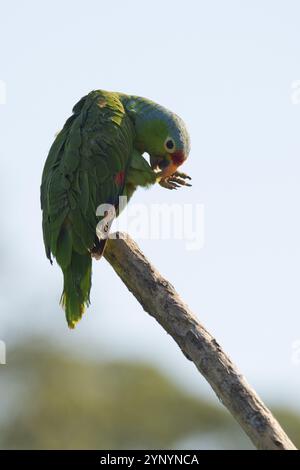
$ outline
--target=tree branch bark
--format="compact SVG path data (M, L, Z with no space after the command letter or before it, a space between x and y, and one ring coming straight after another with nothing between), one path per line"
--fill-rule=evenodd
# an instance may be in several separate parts
M296 448L271 413L219 345L209 332L203 327L179 296L172 285L153 267L140 250L136 243L127 234L118 234L118 239L109 239L104 256L127 287L141 304L145 311L155 318L177 343L186 357L191 360L209 383L219 399L237 421L249 437L256 448L268 450L295 450Z

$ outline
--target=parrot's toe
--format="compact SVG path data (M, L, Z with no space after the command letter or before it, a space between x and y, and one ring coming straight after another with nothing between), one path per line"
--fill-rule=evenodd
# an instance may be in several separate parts
M174 174L168 181L172 183L176 183L178 186L178 187L182 186L186 186L190 187L193 186L185 181L185 180L178 176L174 176Z
M191 187L192 185L186 181L185 182L186 179L191 180L191 177L187 175L184 173L176 171L176 172L166 178L161 179L159 183L162 187L169 189L176 189L185 186Z
M192 178L188 175L182 172L176 171L173 175L173 176L178 177L183 179L187 179L191 180Z
M173 182L168 179L164 179L160 180L159 184L163 187L167 189L172 189L170 190L176 189L180 186L174 182Z

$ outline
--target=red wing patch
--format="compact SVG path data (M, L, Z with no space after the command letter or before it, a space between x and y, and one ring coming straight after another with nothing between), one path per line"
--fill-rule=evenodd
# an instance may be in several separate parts
M116 174L114 179L116 184L119 186L123 186L125 179L125 172L123 171L121 171Z

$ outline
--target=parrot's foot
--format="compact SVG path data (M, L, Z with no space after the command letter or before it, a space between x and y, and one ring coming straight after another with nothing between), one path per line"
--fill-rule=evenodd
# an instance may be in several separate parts
M176 189L181 187L182 186L186 186L191 187L192 185L185 181L186 179L191 180L191 179L192 178L184 173L176 171L173 175L161 180L159 183L162 187L169 189Z

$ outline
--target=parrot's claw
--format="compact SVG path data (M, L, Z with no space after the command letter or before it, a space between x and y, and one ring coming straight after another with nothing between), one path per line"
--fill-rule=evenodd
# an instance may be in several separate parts
M168 189L176 189L185 186L191 187L191 184L190 184L185 181L186 179L191 180L191 177L187 175L184 173L179 172L175 172L174 174L160 181L160 185Z
M192 185L185 181L186 179L191 180L191 177L187 175L184 173L176 171L173 175L171 175L168 177L160 180L159 184L163 187L169 189L176 189L185 186L191 187Z
M172 176L178 177L183 179L187 179L191 180L192 178L188 175L182 172L177 171L171 176L174 177Z
M176 183L180 186L178 187L182 186L186 186L191 187L192 185L188 183L183 179L178 176L176 176L172 175L169 179L168 181L174 183Z
M171 181L167 178L165 179L160 180L159 184L163 187L171 190L176 189L181 186L179 186L173 182L169 182Z

